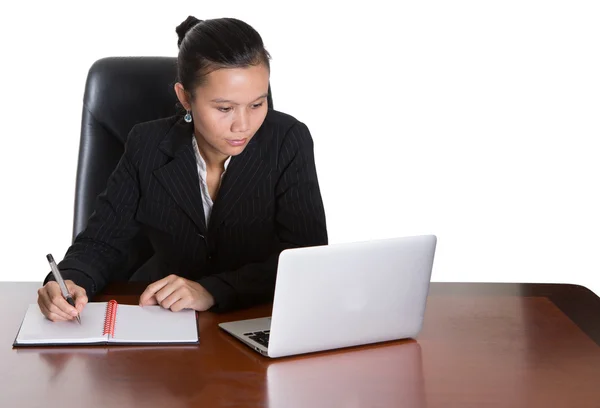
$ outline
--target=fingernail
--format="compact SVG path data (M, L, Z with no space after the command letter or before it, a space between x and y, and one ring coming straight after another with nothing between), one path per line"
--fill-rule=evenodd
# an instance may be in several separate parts
M78 312L77 314L77 310L76 312L75 310L71 312L71 315L76 316L77 316Z

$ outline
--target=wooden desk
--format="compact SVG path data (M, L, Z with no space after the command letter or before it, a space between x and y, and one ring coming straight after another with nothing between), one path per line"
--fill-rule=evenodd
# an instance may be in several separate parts
M0 283L0 407L152 407L157 406L174 407L369 407L600 407L600 298L582 287L566 285L492 284L464 284L434 283L431 288L423 331L418 339L275 360L259 356L219 329L217 322L269 315L269 306L223 315L201 313L199 317L200 345L167 347L89 347L12 349L12 344L28 303L35 303L37 283ZM136 303L142 286L113 285L96 301L114 298L123 303Z

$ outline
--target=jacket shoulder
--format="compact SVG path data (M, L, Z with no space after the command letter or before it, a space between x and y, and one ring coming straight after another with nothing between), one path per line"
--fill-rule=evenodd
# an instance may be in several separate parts
M153 139L160 140L179 122L179 118L176 116L170 116L172 117L163 118L139 123L133 126L128 136L127 143L134 143L143 140L143 143L152 143Z
M163 141L174 129L181 122L177 116L173 116L165 118L139 123L133 126L129 134L126 142L125 151L128 153L132 160L136 161L149 156L155 156L158 151L158 147Z
M269 110L264 121L263 126L277 131L277 133L286 133L290 129L295 126L302 123L298 119L293 116L289 114L274 110Z
M289 114L273 110L270 110L267 115L263 123L261 130L263 141L269 141L274 142L279 145L283 143L287 143L290 139L299 139L310 143L312 140L308 127L302 122L295 117Z

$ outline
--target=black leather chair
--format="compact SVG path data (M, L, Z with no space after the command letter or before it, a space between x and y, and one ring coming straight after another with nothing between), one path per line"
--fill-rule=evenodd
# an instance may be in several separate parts
M124 145L131 128L138 123L171 116L181 111L173 87L176 81L176 57L111 57L98 60L91 67L88 74L84 96L80 142L76 183L73 234L73 240L86 226L89 218L93 211L96 198L105 188L108 179L124 151ZM127 266L121 271L114 271L114 280L126 280L153 252L148 240L140 234L133 243ZM273 109L271 91L269 87L268 108Z

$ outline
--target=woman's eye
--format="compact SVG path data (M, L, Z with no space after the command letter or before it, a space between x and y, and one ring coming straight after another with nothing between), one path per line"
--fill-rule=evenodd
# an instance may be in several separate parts
M252 108L255 109L261 107L263 104L263 102L260 103L252 105Z
M230 111L232 109L229 107L218 107L220 108L216 108L220 111L225 113Z

